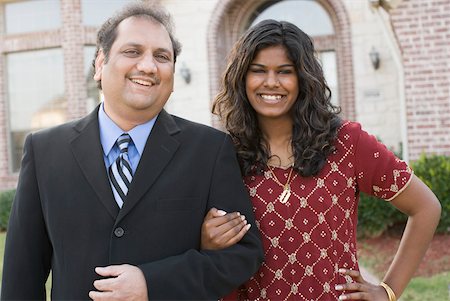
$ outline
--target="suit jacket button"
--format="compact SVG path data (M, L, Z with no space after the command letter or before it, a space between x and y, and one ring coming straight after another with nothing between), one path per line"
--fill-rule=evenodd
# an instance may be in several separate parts
M119 227L115 229L114 232L115 236L119 238L123 236L124 235L124 231L123 228Z

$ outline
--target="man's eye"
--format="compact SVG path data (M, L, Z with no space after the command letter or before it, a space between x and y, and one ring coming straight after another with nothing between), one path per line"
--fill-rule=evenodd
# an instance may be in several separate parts
M158 61L163 62L170 61L170 58L168 56L164 55L155 55L155 57Z
M127 55L134 56L139 55L139 51L137 50L127 50L123 52Z

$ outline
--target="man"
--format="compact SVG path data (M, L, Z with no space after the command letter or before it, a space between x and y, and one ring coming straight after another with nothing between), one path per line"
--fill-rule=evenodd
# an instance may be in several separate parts
M112 300L203 299L216 300L246 280L256 271L262 260L262 250L256 227L252 227L239 244L221 251L199 251L201 226L206 212L213 207L242 212L250 224L254 223L251 206L241 178L233 146L227 135L216 130L169 115L162 109L173 89L174 64L181 47L172 35L169 16L159 8L143 3L134 3L106 22L99 31L94 79L98 81L104 96L104 102L92 113L83 119L29 135L26 139L21 171L7 235L1 300L45 300L45 281L52 270L52 300Z

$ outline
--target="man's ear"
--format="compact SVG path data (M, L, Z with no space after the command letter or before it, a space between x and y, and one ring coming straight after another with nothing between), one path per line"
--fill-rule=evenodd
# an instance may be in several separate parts
M104 53L102 49L100 49L97 54L97 56L95 60L95 70L94 77L93 77L95 81L99 81L101 80L101 76L104 63L105 57Z

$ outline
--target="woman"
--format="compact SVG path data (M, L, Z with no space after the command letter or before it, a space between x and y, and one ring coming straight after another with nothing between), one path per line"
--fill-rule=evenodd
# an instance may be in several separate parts
M265 261L260 269L244 286L244 298L252 300L395 300L404 290L418 266L431 240L440 216L440 204L432 192L414 175L408 166L374 138L361 129L359 124L341 120L337 108L330 103L331 92L325 82L322 69L316 58L312 40L292 23L266 20L249 29L234 46L222 82L222 88L214 102L213 111L220 116L235 142L245 182L253 203L256 220L261 233L265 252ZM366 282L359 273L356 248L357 207L360 191L382 198L409 216L404 235L396 255L381 284L375 285ZM212 209L205 219L202 231L202 248L207 249L225 248L239 240L250 226L236 213L224 215L223 211Z

